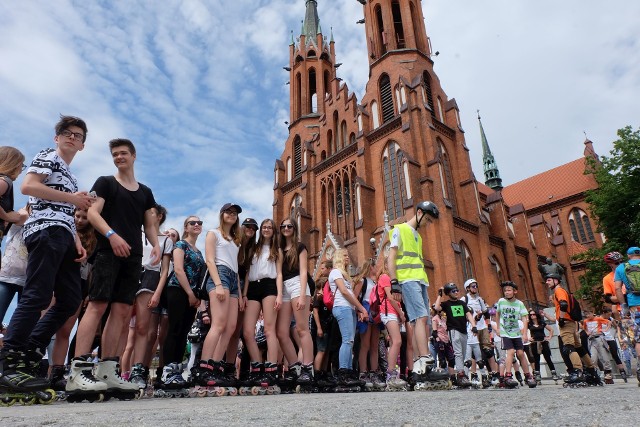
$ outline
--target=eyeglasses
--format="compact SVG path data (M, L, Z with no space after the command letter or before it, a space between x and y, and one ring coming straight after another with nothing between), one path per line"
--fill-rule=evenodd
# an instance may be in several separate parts
M203 225L203 221L188 221L187 224L193 226L197 226L195 225L201 226Z
M455 289L450 292L452 293L457 293L460 291L457 289Z
M231 216L236 216L238 215L237 211L233 210L225 210L224 213Z
M284 229L292 229L294 228L293 224L283 224L279 226L281 227L279 228Z
M59 133L61 135L68 138L72 138L76 140L83 141L84 141L85 135L82 133L78 133L72 132L68 130L65 130Z

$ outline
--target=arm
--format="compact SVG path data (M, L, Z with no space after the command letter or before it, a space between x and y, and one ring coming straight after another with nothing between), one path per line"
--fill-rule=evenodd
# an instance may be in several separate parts
M545 340L550 341L553 336L554 336L554 332L552 327L548 325L546 325L545 328L549 333L545 338Z
M28 173L23 180L21 187L21 192L25 195L36 197L42 199L53 201L69 203L74 205L79 208L85 210L89 209L94 199L88 192L84 191L73 193L69 193L57 190L44 184L44 181L48 175L32 173Z
M320 321L319 310L316 306L313 309L313 317L316 325L317 331L317 336L319 337L323 337L324 333L322 329L321 323Z
M524 340L525 337L526 339L525 343L526 342L529 341L528 336L529 338L528 331L528 316L526 315L522 315L521 318L521 320L523 324L523 328L521 331Z
M384 291L386 296L386 300L391 304L394 309L398 314L399 319L401 323L405 323L405 317L402 309L400 304L393 298L392 299L391 288L389 287L384 287Z
M276 262L276 279L277 295L275 305L275 309L278 310L282 304L283 282L282 268L283 258L283 253L280 248L278 251L278 256Z
M149 209L145 211L144 218L144 229L145 235L147 239L151 244L153 248L151 252L151 256L150 258L153 264L151 265L157 265L161 260L162 255L160 248L158 244L158 236L159 230L157 224L156 218L155 209Z
M177 279L179 283L181 288L184 290L188 297L190 306L195 306L199 305L200 301L196 298L191 288L187 277L184 268L184 257L185 253L183 249L175 248L173 252L174 268L174 272Z
M351 304L364 316L368 319L368 313L360 303L355 296L352 295L346 287L345 283L343 278L336 278L335 283L337 288L345 299Z
M209 274L215 286L215 292L216 298L220 301L224 301L226 297L225 291L220 278L215 262L216 256L217 236L213 231L209 231L206 236L205 243L205 262L209 272Z
M7 222L14 223L18 225L22 225L28 217L28 212L24 209L20 209L17 211L7 212L0 206L0 220L7 221ZM9 183L3 179L0 178L0 198L8 191L9 187Z
M438 290L438 295L434 304L434 309L437 311L441 311L442 309L441 303L442 295L442 288Z
M89 221L96 231L106 237L107 232L111 231L111 227L107 223L101 215L105 202L104 198L98 197L96 200L87 211L87 216ZM121 237L117 234L111 234L108 239L114 254L119 257L129 257L131 246Z
M398 285L397 278L396 262L398 251L398 247L391 247L389 253L387 264L388 269L389 273L388 274L391 280L392 285L391 290L392 296L395 301L400 302L402 298L401 287Z
M495 331L495 335L499 337L500 335L500 319L501 313L499 309L497 309L496 312L496 320L495 325L496 323Z
M168 279L168 274L171 257L169 254L165 254L162 258L162 261L159 282L155 291L153 295L148 304L148 308L154 308L158 306L160 299L162 293Z
M354 296L355 294L357 299L362 290L363 285L364 287L364 282L365 280L363 276L357 283L356 282L353 290Z
M308 259L308 253L306 249L305 249L300 252L299 256L300 284L300 295L296 304L296 310L300 310L304 308L307 304L306 297L306 290L308 285L307 281L308 275L307 271Z
M615 287L616 297L618 301L621 305L625 302L623 294L622 289L623 282L621 281L616 280L614 283ZM624 314L624 307L622 307L622 310Z
M473 334L476 335L477 333L477 329L476 327L475 316L469 311L466 312L466 317L468 321L471 325Z

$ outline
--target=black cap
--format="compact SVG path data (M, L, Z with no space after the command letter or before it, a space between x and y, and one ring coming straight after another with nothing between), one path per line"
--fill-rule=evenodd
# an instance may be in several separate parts
M221 213L231 208L235 208L238 214L242 212L242 208L238 205L233 203L225 203L220 210L220 214Z
M253 228L257 231L259 227L257 222L255 219L251 218L247 218L242 222L242 226Z

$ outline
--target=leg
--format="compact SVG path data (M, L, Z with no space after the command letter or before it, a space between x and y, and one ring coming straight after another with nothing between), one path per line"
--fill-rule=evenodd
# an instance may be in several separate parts
M56 333L56 337L52 354L52 365L64 365L68 349L70 333L76 322L80 309L78 306L78 309L74 315L70 317L60 329Z
M275 306L276 296L272 295L263 298L261 303L264 320L264 330L267 343L267 362L277 363L278 359L279 346L276 331L276 326L277 314L274 307Z
M548 341L542 341L542 350L544 358L550 370L555 371L555 366L553 362L551 357L551 353ZM539 359L539 354L538 356L538 361Z
M0 281L0 322L2 322L6 314L7 310L11 303L18 290L17 288L22 288L21 286L11 283L4 282Z
M136 319L135 324L134 335L133 352L135 356L132 360L133 363L142 363L144 367L149 365L145 364L148 357L147 353L148 349L148 339L150 331L152 312L150 308L148 308L148 304L153 294L149 292L142 292L136 297L135 304Z
M102 334L101 346L102 352L102 358L107 358L119 356L117 347L120 339L123 328L126 326L131 314L132 306L127 304L116 302L111 303L111 310Z
M352 365L352 349L355 335L354 310L349 307L334 307L332 311L335 319L337 320L342 338L339 353L339 365L340 369L351 369Z
M213 355L226 350L227 343L221 343L221 339L225 331L229 309L229 294L228 290L224 289L225 299L222 301L218 300L213 282L209 279L211 286L208 284L206 289L209 289L211 320L211 326L203 344L202 356L202 360L215 359Z
M92 345L99 325L108 305L108 302L90 301L87 306L85 313L78 327L76 335L76 347L75 356L78 357L92 352Z
M294 364L297 360L297 355L291 339L290 331L290 327L292 312L292 303L290 302L283 302L277 315L276 326L276 332L279 344L282 351L289 364Z
M358 354L358 364L360 373L364 373L368 371L368 354L370 350L371 325L367 325L367 328L365 332L360 334L360 348Z
M185 319L189 306L188 298L186 294L181 288L175 287L170 287L167 289L168 295L168 327L167 338L163 349L165 366L171 363L181 363L184 347L180 347L181 334L184 327L183 323L188 320Z
M396 363L401 347L402 342L400 329L398 321L393 320L389 320L385 326L389 333L390 339L390 343L388 351L388 371L392 371L396 369Z
M255 336L256 324L258 320L261 309L261 304L256 301L249 300L245 309L243 329L244 342L249 353L252 362L262 362L262 358L260 355L260 351L256 342Z
M300 344L299 346L302 351L302 363L305 365L309 365L313 363L313 343L309 328L309 310L308 295L303 295L292 299L292 307L296 307L299 299L301 299L302 308L299 310L293 310L294 317L296 321L295 329L300 340Z
M379 356L378 351L380 338L380 334L379 330L378 325L374 324L369 324L370 337L369 350L369 366L371 371L377 372L379 368Z
M127 336L125 347L120 358L121 372L130 372L133 364L133 360L137 357L134 352L134 348L136 336L135 324L130 323ZM132 322L135 322L137 316L132 317Z

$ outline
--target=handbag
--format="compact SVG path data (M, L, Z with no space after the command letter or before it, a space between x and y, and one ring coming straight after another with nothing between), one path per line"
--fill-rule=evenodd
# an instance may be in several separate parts
M209 301L209 295L206 288L206 284L209 277L209 272L207 268L201 270L200 274L196 283L196 287L193 290L194 294L198 299L202 300Z

